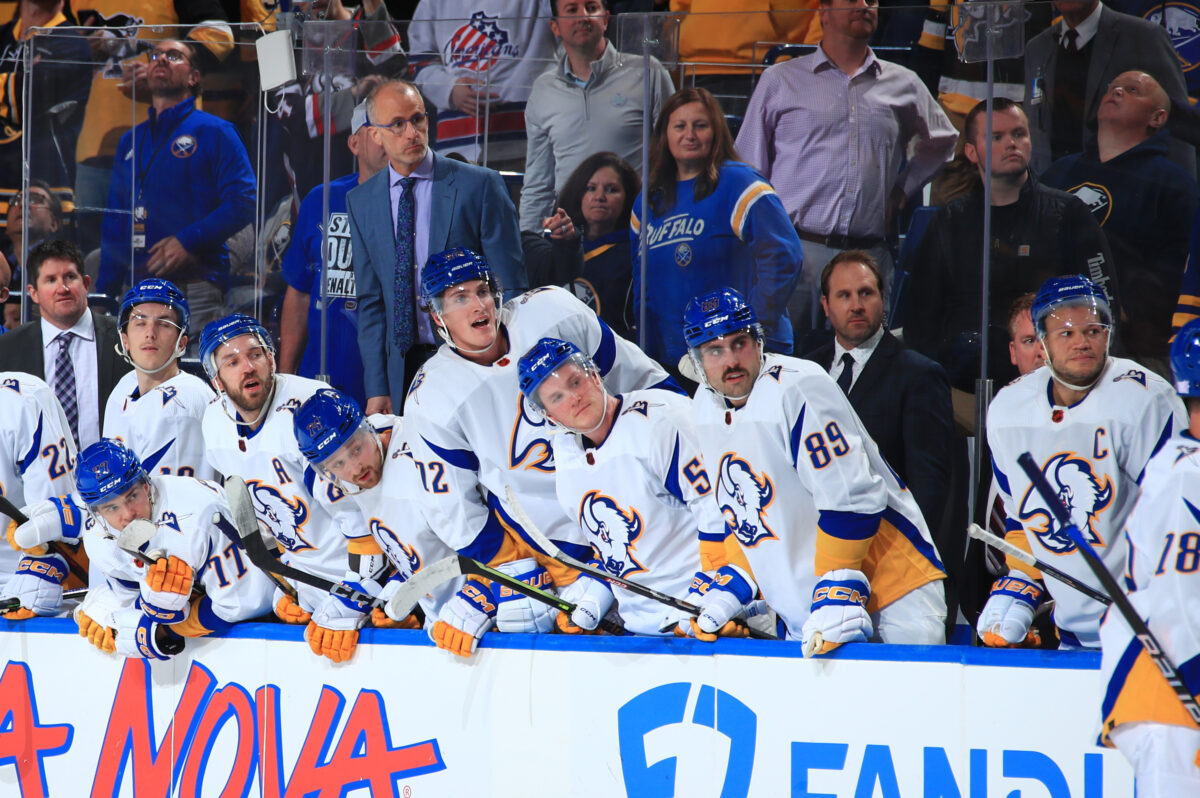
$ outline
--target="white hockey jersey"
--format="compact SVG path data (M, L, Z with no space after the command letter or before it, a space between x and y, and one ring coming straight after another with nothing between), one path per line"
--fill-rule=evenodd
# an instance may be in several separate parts
M423 492L417 468L403 434L404 420L399 417L390 417L390 427L375 426L382 435L390 428L390 438L384 453L384 465L380 483L373 488L349 494L360 509L370 531L403 580L407 580L425 566L455 554L430 528L421 511L419 501ZM463 585L466 577L459 576L440 585L419 601L429 629L436 620L441 608Z
M611 432L600 446L584 448L580 435L566 433L553 436L557 495L562 508L583 530L604 570L683 599L700 564L697 539L724 540L726 527L714 499L691 420L690 399L665 390L646 390L623 394ZM624 627L638 634L657 635L669 610L659 602L639 596L614 583L613 591Z
M1054 404L1049 370L1045 366L1016 380L997 393L989 409L987 425L994 472L1007 515L1006 539L1082 581L1091 582L1095 579L1075 545L1059 525L1017 462L1019 454L1030 452L1050 484L1069 507L1073 520L1114 576L1125 568L1125 548L1118 537L1137 496L1138 484L1152 455L1178 430L1186 425L1186 413L1173 388L1164 380L1131 360L1110 357L1097 383L1083 400L1070 408ZM1054 620L1065 643L1096 648L1103 605L1047 577L1045 586L1055 600ZM1008 566L1039 579L1038 571L1009 558Z
M0 428L0 492L18 508L55 496L70 494L75 489L74 470L77 454L66 417L52 389L42 380L29 374L18 372L0 372L0 416L4 421ZM15 571L22 554L6 544L0 546L0 589Z
M231 521L232 516L221 487L212 482L181 476L151 476L154 498L152 519L158 530L145 547L145 551L162 550L165 556L173 555L183 560L193 569L195 587L203 587L203 596L193 601L187 618L171 626L180 635L193 637L226 630L230 624L270 613L275 586L270 577L252 564L242 551ZM94 576L99 569L113 593L127 606L133 606L139 594L139 586L144 577L144 568L135 564L132 556L118 548L114 539L119 533L95 513L89 513L84 539ZM228 522L228 531L223 530L211 521L217 512Z
M1168 441L1148 463L1137 500L1126 521L1124 546L1128 552L1124 583L1133 604L1187 684L1193 696L1200 694L1200 442L1186 432ZM1100 627L1104 692L1101 704L1101 742L1109 745L1108 734L1120 724L1146 721L1191 727L1193 722L1118 610L1110 607Z
M182 372L152 389L144 397L139 393L136 370L123 375L109 396L106 404L103 437L119 439L139 458L148 474L173 474L208 479L213 478L213 470L206 460L202 423L206 408L215 397L214 391L205 382L193 375Z
M348 539L370 538L358 508L341 490L321 476L301 454L293 432L293 414L314 391L328 387L325 383L288 374L275 374L275 388L264 422L255 430L231 420L235 411L224 395L208 406L202 423L208 461L220 476L240 475L249 487L258 519L268 527L280 545L285 563L336 582L344 579L348 565ZM310 611L320 606L327 594L309 585L296 585L302 607Z
M922 515L911 494L886 463L840 388L818 364L769 353L747 402L737 410L707 387L701 386L693 400L694 419L703 454L728 534L734 535L743 550L766 600L786 624L789 639L797 639L809 614L816 577L836 568L854 568L866 574L872 591L867 610L877 612L915 588L946 576Z
M509 343L509 353L488 367L472 363L444 344L427 363L411 384L405 407L405 431L423 488L422 506L433 529L453 549L482 562L491 562L503 543L506 528L520 532L505 499L505 487L510 484L526 512L541 531L573 556L587 560L591 551L577 524L563 514L555 495L554 462L546 420L525 401L518 387L517 360L542 337L551 336L569 341L591 355L613 394L657 385L668 379L664 370L630 342L615 335L590 309L563 288L547 287L533 290L507 302L499 316Z

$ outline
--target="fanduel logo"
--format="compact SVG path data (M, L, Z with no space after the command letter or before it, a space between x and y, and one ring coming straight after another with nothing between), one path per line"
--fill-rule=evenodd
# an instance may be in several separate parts
M676 795L745 798L749 791L756 744L757 716L752 710L732 695L708 685L698 685L683 682L662 685L646 691L631 699L618 710L618 736L627 798L669 798ZM727 748L724 784L712 780L713 732L720 733Z

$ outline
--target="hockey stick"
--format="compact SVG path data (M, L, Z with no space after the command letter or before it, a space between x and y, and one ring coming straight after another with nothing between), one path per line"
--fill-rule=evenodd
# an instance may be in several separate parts
M509 484L505 489L509 508L514 518L533 541L549 556L561 563L590 576L621 586L633 593L666 605L695 617L699 616L700 608L691 603L625 578L591 566L567 554L544 534L531 520ZM759 639L777 639L747 626L750 636Z
M0 613L6 613L18 610L22 607L20 598L16 597L11 598L0 601ZM65 600L85 597L89 589L85 587L64 591L61 599Z
M1112 600L1106 595L1093 587L1042 561L1015 545L976 524L970 524L967 531L969 535L1032 567L1087 596L1106 605L1112 604Z
M1190 692L1176 668L1164 651L1144 620L1134 607L1120 586L1071 520L1068 509L1063 505L1029 452L1025 452L1018 457L1018 462L1065 532L1076 545L1090 568L1111 597L1112 601L1167 681L1194 722L1200 726L1200 706Z
M63 550L63 546L56 541L50 541L45 544L49 552L58 554L64 558L72 574L86 585L88 581L88 574ZM7 496L0 494L0 512L15 521L20 525L30 521L12 502Z

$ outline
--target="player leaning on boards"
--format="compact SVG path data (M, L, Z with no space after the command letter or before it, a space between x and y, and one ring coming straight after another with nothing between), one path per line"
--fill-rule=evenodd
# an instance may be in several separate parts
M329 387L323 382L276 372L273 345L265 327L249 316L234 314L208 324L201 333L200 352L202 363L220 396L205 411L203 426L208 462L220 476L239 475L246 481L259 521L269 530L283 551L283 562L336 583L344 578L348 567L366 579L376 579L387 562L377 542L368 533L360 513L339 489L316 472L300 452L292 429L292 414L317 390ZM313 651L336 659L342 656L349 632L357 630L367 620L367 610L348 607L335 596L306 584L297 584L295 601L283 589L276 593L275 614L287 623L307 624L306 637Z
M1200 320L1190 321L1177 335L1169 353L1176 388L1186 407L1188 426L1180 430L1149 460L1137 500L1125 523L1126 568L1124 582L1131 603L1151 629L1192 696L1200 694L1200 394ZM1109 611L1101 626L1103 685L1101 742L1118 748L1134 766L1138 798L1168 798L1200 794L1200 731L1120 613Z
M203 414L215 393L203 380L180 369L178 360L187 350L190 314L188 304L182 292L169 280L149 278L136 283L124 296L118 316L120 339L118 351L135 369L121 378L107 399L102 437L120 440L139 457L147 473L173 474L211 479L214 473L206 461L202 424Z
M844 642L867 641L919 644L944 643L946 607L941 581L946 575L916 502L885 463L839 386L815 363L763 352L763 336L754 311L737 292L726 287L692 299L684 311L684 337L701 385L692 401L693 420L727 531L740 545L765 600L778 615L787 639L804 641L807 650L823 653ZM730 607L722 593L710 590L700 604L717 625L731 618Z
M431 255L421 274L421 302L444 343L416 376L405 403L406 435L422 479L421 505L428 522L445 543L459 553L488 564L509 562L532 555L504 495L510 485L535 525L570 555L587 560L591 549L577 524L562 513L555 494L554 466L546 421L524 401L518 386L517 358L543 336L551 336L571 341L590 354L615 391L632 390L667 383L667 373L631 343L619 337L585 305L568 292L555 286L532 290L501 306L501 288L485 259L468 249L456 248ZM557 613L531 603L524 606L529 618L521 622L513 611L513 624L480 594L451 602L455 617L443 610L441 617L464 634L446 636L446 646L466 656L494 617L499 631L550 631ZM529 568L527 580L547 580L543 565L567 601L576 605L587 584L579 584L575 572L545 557L542 565Z
M988 411L987 430L993 469L1006 514L1006 540L1087 583L1090 572L1076 546L1063 531L1016 462L1019 454L1029 451L1053 489L1068 502L1072 518L1114 576L1125 568L1125 550L1118 539L1150 457L1178 430L1186 426L1184 406L1166 381L1132 361L1108 356L1112 317L1107 297L1095 283L1080 274L1049 278L1037 292L1031 310L1035 331L1045 351L1045 364L999 390ZM1097 648L1104 605L1052 580L1041 585L1041 572L1009 557L1009 574L996 581L975 629L988 646L1018 646L1033 638L1029 626L1047 591L1055 601L1053 617L1062 648Z
M386 599L397 582L406 581L423 567L455 553L427 526L416 501L422 489L416 466L402 434L402 418L375 414L368 421L352 398L333 389L322 389L313 394L294 414L294 433L300 449L309 462L358 504L370 531L395 570L385 586L354 576L351 586ZM441 584L419 602L425 617L425 628L435 642L450 630L434 628L448 624L438 620L439 612L463 585L462 577ZM377 608L370 613L373 627L420 628L414 615L396 621ZM353 654L353 643L345 651L345 660Z
M745 567L727 566L723 570L697 574L696 542L719 549L716 559L723 560L724 521L711 497L711 486L691 423L688 398L677 393L654 388L615 395L609 394L594 362L571 343L553 338L542 338L518 361L520 386L526 400L563 433L552 436L557 496L562 510L582 528L595 554L589 563L616 576L632 579L668 595L696 600L709 587L724 591L732 618L758 592ZM631 632L650 635L670 634L681 614L675 609L667 617L662 603L582 574L576 582L589 586L573 616L559 615L558 626L565 631L593 630L612 605L615 594L622 623ZM746 637L745 627L732 622L716 624L707 616L678 623L681 632L714 641L718 633Z
M236 622L256 618L270 610L273 586L267 575L242 560L223 490L215 483L188 477L165 475L148 476L135 454L119 442L103 439L82 451L76 473L79 494L88 509L84 537L93 571L88 597L74 612L81 636L103 651L131 657L166 659L182 650L185 638L223 632ZM146 553L147 560L134 559L133 552ZM148 522L137 532L137 521Z

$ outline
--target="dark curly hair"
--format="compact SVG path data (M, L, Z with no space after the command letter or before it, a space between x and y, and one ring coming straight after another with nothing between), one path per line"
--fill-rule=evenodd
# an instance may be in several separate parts
M576 228L587 233L586 222L582 214L582 201L588 183L596 172L605 167L612 168L617 174L624 190L625 196L621 214L618 218L628 225L634 201L641 189L641 182L636 170L616 153L605 151L590 155L571 173L559 194L558 205L566 211Z

